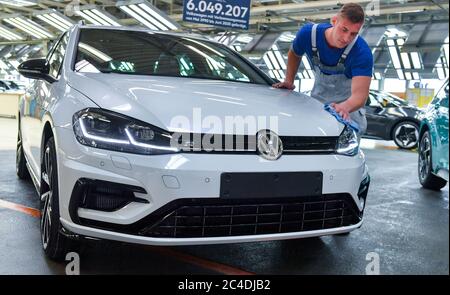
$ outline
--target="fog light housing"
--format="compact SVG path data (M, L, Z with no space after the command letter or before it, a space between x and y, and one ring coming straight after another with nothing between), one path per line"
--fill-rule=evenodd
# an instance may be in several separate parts
M114 212L124 207L132 202L149 203L149 201L135 196L135 193L146 194L148 193L143 188L134 186L115 183L104 181L88 179L79 179L75 185L72 194L69 206L69 212L71 217L74 221L78 220L78 213L77 215L78 208L88 209L107 212Z

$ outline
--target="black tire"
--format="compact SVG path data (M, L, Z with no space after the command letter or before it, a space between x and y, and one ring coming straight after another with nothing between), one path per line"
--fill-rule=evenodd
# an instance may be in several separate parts
M418 174L421 185L425 188L433 190L438 191L446 185L447 181L437 176L432 173L432 149L431 138L428 130L422 136L420 140L419 148L418 167Z
M413 149L417 147L419 142L419 127L416 122L410 121L405 120L400 122L395 125L392 131L392 137L395 143L399 148L404 149Z
M18 133L16 151L16 173L19 178L20 179L24 180L29 179L30 175L26 165L26 160L23 149L22 140L21 127L20 120L18 120Z
M43 153L41 173L41 219L40 223L41 235L41 243L46 256L53 260L60 261L65 260L65 255L75 247L75 241L69 239L61 233L61 224L59 220L59 202L58 187L57 162L55 145L53 137L50 137L47 141L44 147Z

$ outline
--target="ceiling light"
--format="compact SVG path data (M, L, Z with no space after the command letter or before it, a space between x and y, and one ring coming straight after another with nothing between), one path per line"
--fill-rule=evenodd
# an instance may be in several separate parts
M22 6L28 6L37 5L37 1L27 0L0 0L0 3L3 3L8 5L21 7Z
M405 80L405 76L403 70L399 69L398 71L397 69L397 74L399 79L401 80Z
M401 57L403 64L406 70L407 69L411 69L411 64L409 58L409 54L404 52L402 54L401 52Z
M129 15L137 20L145 26L153 30L160 30L164 31L169 30L179 30L179 25L163 12L154 6L150 3L144 0L135 0L133 1L119 1L116 5L117 7Z
M283 57L282 56L277 46L275 44L272 46L272 50L278 62L281 67L281 69L285 70L286 68L286 64Z
M103 10L100 10L97 6L93 5L85 5L87 6L82 6L78 8L80 9L75 9L75 14L79 15L81 17L91 23L96 25L113 26L121 26L118 19L113 16L107 12Z
M436 68L438 75L439 80L444 80L446 78L445 74L444 69L439 67L440 68Z
M263 59L267 67L271 70L275 69L274 68L274 67L267 54L266 53L263 57Z
M278 70L281 69L281 65L278 62L275 56L273 51L269 51L265 54L267 54L270 60L274 66L274 69Z
M303 64L305 68L305 69L310 70L311 70L311 66L309 61L307 57L305 56L307 55L303 55L302 60Z
M0 38L3 38L11 41L18 40L23 40L24 38L19 34L15 32L4 26L0 25Z
M31 20L24 17L20 16L13 15L13 16L6 18L2 20L13 26L17 28L38 39L52 39L56 37L50 32L35 22Z
M0 68L5 69L5 70L10 68L9 67L9 66L0 59Z
M297 36L289 32L285 32L287 33L284 33L280 36L278 40L280 42L282 42L291 43L295 38Z
M392 62L393 62L395 69L401 69L401 66L400 61L396 47L389 47L389 50Z
M55 10L48 10L44 11L40 11L33 14L35 17L57 29L62 32L66 31L67 30L74 25L74 22L69 18L65 16L59 12Z
M418 52L410 52L410 55L413 62L414 69L420 69L422 68L422 64L420 58L420 56Z

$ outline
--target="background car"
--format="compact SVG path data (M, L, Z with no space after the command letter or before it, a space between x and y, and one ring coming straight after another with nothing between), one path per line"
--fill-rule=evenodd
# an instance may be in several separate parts
M25 85L20 84L14 81L8 80L0 80L0 91L2 90L6 92L22 92L26 89Z
M10 91L11 89L8 84L1 80L0 81L0 91L3 92Z
M365 135L362 137L369 138L387 140L393 140L398 147L405 149L412 149L417 147L419 138L419 129L420 121L419 117L422 112L419 108L413 105L409 104L404 100L391 94L374 90L370 90L369 95L365 107L368 126Z
M7 84L11 90L24 90L26 87L25 86L14 81L8 80L3 80L3 82Z
M420 128L420 139L418 165L418 173L420 182L424 188L435 190L439 190L447 184L449 177L449 162L448 158L449 148L449 88L448 79L429 105L426 111L423 115L423 119Z
M419 130L420 121L419 117L423 110L413 105L409 104L404 100L396 96L389 93L374 90L370 90L369 95L365 106L367 122L367 131L362 137L372 139L393 140L398 147L405 149L412 149L418 146ZM311 91L305 91L305 95L311 95Z

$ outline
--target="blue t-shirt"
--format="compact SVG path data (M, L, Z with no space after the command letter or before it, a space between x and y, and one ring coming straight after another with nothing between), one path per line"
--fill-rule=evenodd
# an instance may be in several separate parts
M345 68L344 73L348 79L357 76L372 76L373 68L373 56L371 51L365 40L363 38L359 37L354 46L348 55L344 64ZM336 66L341 56L345 49L333 48L328 45L325 39L325 30L331 27L331 24L324 23L317 26L317 46L321 62L328 66ZM296 55L301 56L306 53L310 61L312 61L312 46L311 35L313 24L310 23L303 26L298 32L292 44L292 49ZM333 74L332 72L328 72L322 71L328 74Z

